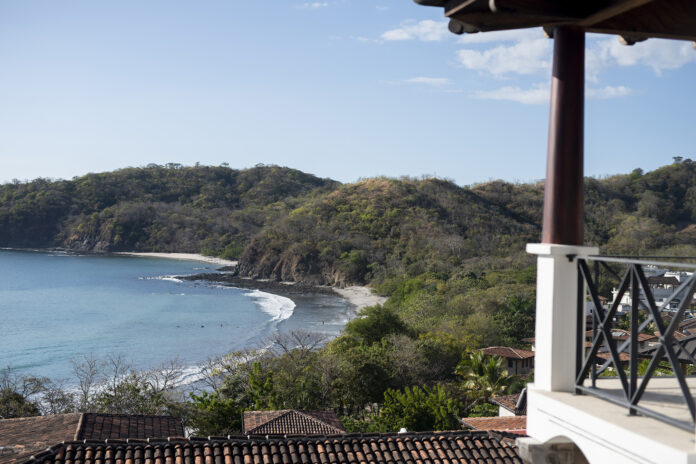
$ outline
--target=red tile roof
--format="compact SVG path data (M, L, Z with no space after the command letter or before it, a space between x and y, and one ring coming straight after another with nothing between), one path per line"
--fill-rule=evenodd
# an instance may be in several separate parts
M334 412L322 411L278 410L274 411L248 411L243 413L243 433L255 435L332 435L345 433L345 429Z
M497 416L493 417L467 417L462 419L463 424L475 430L498 431L504 431L516 433L526 434L526 416Z
M101 440L112 438L149 438L184 437L183 423L181 418L170 416L146 415L129 415L85 413L80 424L80 428L74 438L78 439Z
M620 362L626 362L630 361L630 354L622 351L618 353L619 357ZM611 357L611 353L607 352L602 352L604 353L598 353L597 352L596 357L604 360L608 360L612 359Z
M67 414L9 419L0 420L0 463L9 463L28 458L35 453L41 451L57 443L76 439L76 433L81 415L82 414Z
M457 431L398 434L346 435L327 437L274 438L245 437L169 440L138 440L98 442L92 441L63 443L33 457L29 464L114 464L121 463L138 464L194 464L199 463L224 464L265 463L312 464L335 463L339 464L378 463L421 463L522 464L510 436L501 435L480 431Z
M61 442L81 439L94 440L136 438L152 438L183 437L184 433L182 419L170 416L138 415L121 415L86 413L82 414L76 413L0 420L0 464L20 462L35 453Z
M489 401L492 403L502 407L515 414L516 415L526 415L526 397L523 401L524 405L521 405L521 410L517 410L517 405L519 401L521 394L520 393L516 394L503 396L495 396L490 398Z
M523 359L530 358L535 356L535 352L531 351L508 347L493 346L481 349L484 354L490 356L500 356L506 358L519 359Z

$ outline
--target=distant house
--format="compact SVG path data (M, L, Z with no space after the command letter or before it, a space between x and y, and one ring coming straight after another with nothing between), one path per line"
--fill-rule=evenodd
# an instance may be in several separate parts
M480 431L492 431L512 433L522 435L526 435L526 416L506 416L504 417L496 416L494 417L467 417L462 419L462 424L470 429Z
M499 407L498 415L502 417L519 416L526 415L527 403L526 398L527 400L526 387L521 393L503 396L495 396L490 398L489 402Z
M243 434L248 435L333 435L344 434L345 430L335 413L324 411L277 410L273 411L248 411L243 413Z
M674 299L669 299L673 293L685 279L691 275L691 273L685 272L668 272L655 268L653 269L646 269L646 273L651 272L654 274L647 276L647 282L652 292L655 303L658 307L665 307L665 310L673 312L677 310L686 292L685 288L677 294ZM617 317L622 317L630 312L631 302L631 292L623 292L617 313ZM647 308L647 304L644 293L641 289L640 296L640 305ZM618 291L615 287L612 291L614 301L618 296ZM688 308L694 307L694 300L689 302ZM692 318L691 312L687 311L686 318Z
M516 375L525 375L530 373L534 367L534 359L535 353L531 351L508 347L495 346L481 349L480 351L489 356L498 356L506 359L506 367L509 374Z
M657 343L659 338L656 334L652 334L638 333L638 343L639 349L647 348ZM613 340L620 342L624 342L630 338L631 332L623 329L612 328L611 333ZM586 340L591 341L593 337L593 331L589 329L586 333Z
M135 439L181 437L185 436L181 418L169 416L100 414L90 413L75 413L0 420L0 463L5 464L25 461L33 454L63 441L121 439L131 438Z

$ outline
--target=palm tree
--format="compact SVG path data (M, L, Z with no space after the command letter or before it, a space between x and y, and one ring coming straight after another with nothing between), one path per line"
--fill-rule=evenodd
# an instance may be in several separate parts
M504 359L497 356L487 356L480 351L476 351L471 353L461 361L455 369L455 373L464 379L463 387L476 399L475 403L489 398L492 396L498 396L504 394L516 378L510 375L504 367Z

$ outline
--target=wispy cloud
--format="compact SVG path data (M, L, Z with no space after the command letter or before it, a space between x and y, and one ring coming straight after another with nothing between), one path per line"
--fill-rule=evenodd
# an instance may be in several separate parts
M458 41L465 44L475 44L501 42L517 42L525 40L530 40L543 38L544 36L541 28L533 28L531 29L519 29L469 34L465 34L461 35Z
M391 41L418 40L428 42L442 41L451 35L447 27L447 21L422 20L416 23L409 21L402 24L401 27L384 32L381 36L382 40Z
M446 78L424 77L416 77L405 80L407 81L404 82L408 83L423 84L437 87L447 85L451 83L450 79Z
M550 92L548 84L544 83L536 83L532 88L524 89L517 86L508 86L489 91L477 91L473 93L473 97L478 99L499 100L513 101L525 104L540 104L548 102Z
M606 67L614 65L623 66L644 66L652 68L656 75L660 76L664 70L671 70L678 69L691 62L696 61L696 53L689 42L660 39L653 39L630 46L621 45L615 37L596 41L590 48L589 53L595 55L594 59L598 61L599 67Z
M552 43L547 39L522 40L512 45L502 45L484 50L464 49L457 51L457 61L466 68L495 76L501 76L512 73L525 75L549 71L551 64L551 57Z
M508 86L489 91L475 91L472 96L477 99L500 100L512 101L525 104L545 104L549 102L550 96L550 86L548 82L534 83L530 88L522 88L518 86ZM588 99L608 99L624 97L634 92L626 86L606 86L601 88L589 88L585 91Z
M624 97L633 93L632 89L625 86L606 86L602 88L587 88L586 93L587 97L591 99L608 99Z
M306 2L299 4L295 5L295 8L302 9L316 9L330 6L328 2Z

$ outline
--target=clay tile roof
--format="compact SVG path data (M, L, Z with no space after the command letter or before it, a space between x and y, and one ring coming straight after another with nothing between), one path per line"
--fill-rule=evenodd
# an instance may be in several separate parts
M526 416L496 416L494 417L467 417L462 419L464 425L476 430L504 431L516 433L526 434Z
M509 395L503 396L497 396L491 397L489 401L492 403L502 407L515 414L516 415L526 415L526 393L522 403L520 409L516 408L520 401L521 393L516 394Z
M18 418L0 420L0 463L10 463L22 458L27 459L32 454L44 450L57 443L68 440L74 440L81 415L80 413L45 416Z
M643 333L639 333L638 336L638 341L641 342L658 338L656 335L647 334ZM623 333L622 331L621 335L611 337L615 340L620 341L628 340L630 337L630 332L627 332ZM612 334L616 331L612 330Z
M184 437L183 423L181 418L170 416L146 415L129 415L84 413L80 426L74 439L102 440L112 438L153 438Z
M86 413L82 414L76 413L0 420L0 464L22 462L31 456L61 442L75 440L136 439L183 437L184 433L182 419L170 416L138 415L119 415Z
M524 359L534 357L535 353L531 351L508 347L493 346L481 349L484 354L490 356L498 356L506 358L519 359Z
M692 328L696 327L696 318L690 318L692 319L682 320L679 324L679 328L681 329Z
M627 353L622 351L622 352L617 353L619 354L619 360L622 362L626 362L630 361L630 355ZM608 352L604 352L602 353L598 353L597 352L596 357L604 360L610 360L612 355Z
M647 278L648 284L651 285L668 285L679 286L679 280L674 277L656 276L652 276Z
M63 443L33 457L27 464L165 464L169 463L186 464L209 463L214 464L297 463L336 464L381 463L428 463L509 464L522 464L510 436L482 431L457 431L453 432L433 432L398 434L360 434L325 437L268 438L264 437L229 437L225 439L187 439L171 441L102 442L90 441Z
M332 435L345 433L345 429L334 412L325 411L275 410L277 411L248 411L243 413L243 430L245 434L256 435Z

